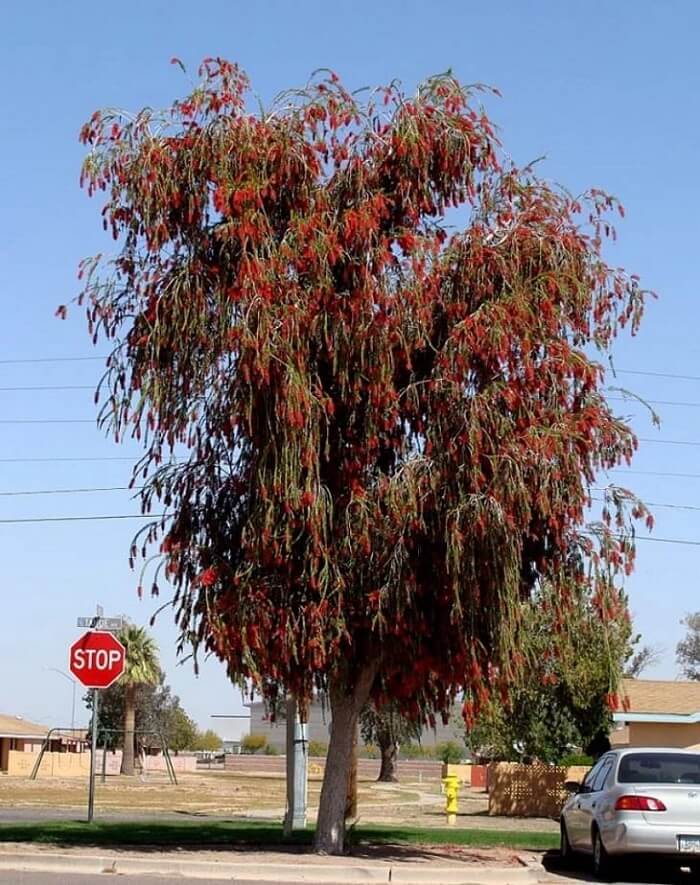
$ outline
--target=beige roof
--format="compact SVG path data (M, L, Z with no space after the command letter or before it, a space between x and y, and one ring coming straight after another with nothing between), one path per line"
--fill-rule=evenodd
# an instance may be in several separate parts
M48 730L46 726L35 723L18 716L0 714L0 737L43 737L47 734Z
M689 714L700 713L700 682L684 681L666 681L631 679L624 679L623 683L624 693L629 702L629 712L636 713L681 714Z

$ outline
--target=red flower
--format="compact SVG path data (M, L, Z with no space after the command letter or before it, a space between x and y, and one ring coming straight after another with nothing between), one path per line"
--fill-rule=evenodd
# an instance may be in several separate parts
M201 586L208 587L213 585L217 581L218 575L217 571L214 567L210 567L200 574L199 578L199 582Z

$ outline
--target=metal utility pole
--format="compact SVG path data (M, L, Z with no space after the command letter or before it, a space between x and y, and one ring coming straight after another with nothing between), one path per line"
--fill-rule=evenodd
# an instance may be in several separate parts
M88 806L88 823L92 823L94 815L95 775L97 747L99 693L99 689L92 689L92 715L90 772Z
M308 753L307 724L301 720L296 699L289 696L286 707L286 752L287 788L287 807L284 825L284 835L289 835L295 830L305 829L307 822L308 777Z

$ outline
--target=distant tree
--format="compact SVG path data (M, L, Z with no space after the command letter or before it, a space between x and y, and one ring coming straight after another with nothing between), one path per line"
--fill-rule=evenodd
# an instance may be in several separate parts
M141 686L158 685L161 675L158 657L158 647L153 637L149 636L144 628L128 624L118 635L126 650L126 663L124 673L120 680L124 690L123 749L121 773L127 775L134 775L135 743L135 724L137 691Z
M381 761L378 782L398 782L397 769L398 750L402 743L420 739L422 728L420 722L404 715L395 703L388 702L380 707L371 702L364 707L360 715L360 728L362 737L365 743L375 745L380 749Z
M171 749L177 752L196 749L199 735L197 727L194 722L180 706L171 711L170 720L168 724L168 742Z
M316 851L342 854L348 780L359 713L370 698L380 702L384 684L409 717L445 712L464 694L467 721L493 692L508 692L519 670L517 603L544 579L552 582L562 622L573 588L595 584L599 619L606 618L616 579L633 568L634 550L623 496L611 523L587 527L588 497L598 471L630 461L637 446L633 432L607 400L603 357L623 326L638 327L645 295L636 278L608 265L601 254L618 201L596 189L577 197L508 160L475 93L449 73L430 78L408 96L395 80L384 88L354 94L327 71L266 109L251 110L248 80L238 66L220 58L204 60L195 89L165 109L96 112L80 131L88 150L81 177L89 192L106 195L101 220L117 242L116 254L83 263L84 300L92 338L112 348L104 381L102 419L118 439L139 438L147 449L137 467L144 513L169 512L145 526L133 552L152 545L162 553L183 643L194 643L221 657L231 678L273 699L289 690L306 707L319 688L328 692L332 725L315 837Z
M648 645L643 645L636 651L632 650L631 656L625 665L624 674L626 678L638 678L648 668L657 664L661 657L661 650L658 646Z
M265 750L268 744L267 736L260 734L248 734L243 737L241 741L241 751L245 754L255 754L262 750Z
M182 740L182 723L186 720L195 732L195 727L181 706L180 699L172 693L171 687L165 683L165 676L161 671L157 684L148 684L137 686L133 693L135 708L135 744L159 744L161 740L172 750L186 749ZM98 715L98 735L100 743L110 749L119 748L123 746L125 702L125 686L119 681L101 693ZM88 709L92 709L92 696L90 692L84 699Z
M220 736L211 728L197 734L193 749L206 752L216 752L222 748L223 742Z
M700 612L688 613L681 622L687 629L686 635L678 644L676 650L677 663L681 666L683 674L689 680L700 680Z

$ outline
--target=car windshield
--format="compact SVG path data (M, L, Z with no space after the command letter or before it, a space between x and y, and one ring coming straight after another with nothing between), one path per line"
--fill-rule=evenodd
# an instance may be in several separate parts
M618 774L618 783L700 784L700 754L660 753L631 753L623 756L620 763Z

